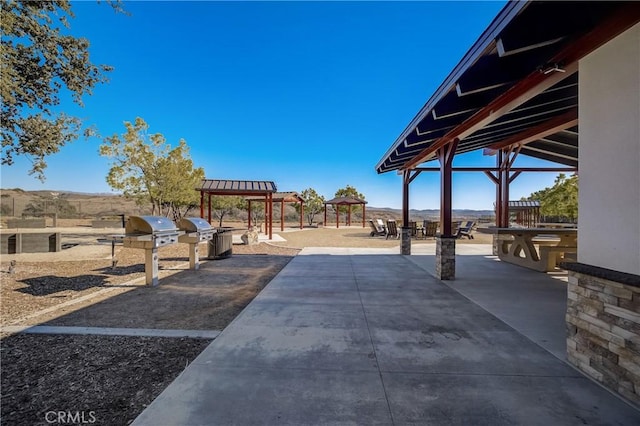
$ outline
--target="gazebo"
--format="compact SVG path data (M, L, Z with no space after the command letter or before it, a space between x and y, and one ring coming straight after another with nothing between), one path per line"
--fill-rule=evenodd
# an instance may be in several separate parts
M280 203L280 210L281 216L280 221L281 227L281 231L284 231L284 203L300 203L300 229L303 229L304 205L304 199L296 192L278 192L273 194L272 201L276 203ZM260 196L250 196L245 198L248 203L248 227L251 228L251 206L252 202L265 202L264 198Z
M348 206L347 225L350 226L351 224L351 210L353 205L361 205L363 210L362 219L362 227L365 228L365 205L367 202L359 198L351 196L344 197L337 197L331 200L324 202L324 222L326 226L327 220L327 205L332 205L336 212L336 228L339 228L339 206Z
M200 217L204 218L204 204L205 193L208 194L208 222L211 223L212 210L211 195L217 195L240 196L258 196L263 198L266 206L265 219L266 225L265 233L268 233L269 239L272 239L273 205L273 195L276 191L276 186L274 182L270 181L255 181L225 180L203 179L200 187L196 188L200 193L201 197L200 204Z
M540 222L540 201L509 201L509 212L515 214L515 221L517 224L528 228L535 227L536 223Z

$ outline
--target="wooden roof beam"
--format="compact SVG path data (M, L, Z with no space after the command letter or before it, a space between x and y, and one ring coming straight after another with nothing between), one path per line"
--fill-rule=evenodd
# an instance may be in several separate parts
M513 145L523 145L537 140L578 124L578 111L576 107L561 115L511 136L499 142L495 143L484 149L483 155L494 155L498 150L506 148Z
M577 71L577 61L564 69L566 73L556 73L544 74L536 71L516 84L509 90L488 104L478 112L442 137L411 160L404 164L403 169L413 169L440 148L448 144L456 138L463 139L489 124L508 112L516 108L545 90Z
M579 60L586 55L623 32L640 21L640 8L633 1L621 7L611 16L592 31L586 34L549 59L549 63L564 64L564 73L558 72L545 73L534 71L511 88L488 104L478 112L442 137L429 147L424 149L421 153L405 163L400 169L413 169L439 149L449 144L456 138L463 139L488 124L549 88L577 71Z

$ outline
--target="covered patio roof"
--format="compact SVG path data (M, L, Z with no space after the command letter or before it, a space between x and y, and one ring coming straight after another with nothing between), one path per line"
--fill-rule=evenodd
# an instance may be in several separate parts
M208 221L211 222L212 218L212 205L211 198L213 195L242 196L260 196L265 202L266 207L265 216L266 227L265 231L272 240L273 216L273 195L277 189L275 183L271 181L224 180L216 179L203 179L199 187L195 188L201 194L200 207L200 217L204 219L205 194L208 194Z
M640 4L636 2L518 2L507 4L382 157L376 166L377 173L413 169L424 162L436 159L436 151L457 139L456 154L482 149L489 155L503 148L519 146L519 153L573 167L578 166L578 61L587 54L632 26L640 19Z

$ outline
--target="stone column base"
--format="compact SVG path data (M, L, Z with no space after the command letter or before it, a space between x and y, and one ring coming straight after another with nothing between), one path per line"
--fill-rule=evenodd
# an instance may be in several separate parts
M400 236L401 238L401 254L404 255L411 255L411 228L408 228L402 227Z
M452 237L436 236L436 277L441 280L453 280L455 277L455 246L456 238Z

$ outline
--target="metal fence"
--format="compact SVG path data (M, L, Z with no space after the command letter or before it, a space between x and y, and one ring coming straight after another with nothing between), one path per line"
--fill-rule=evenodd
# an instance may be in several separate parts
M55 215L59 218L66 219L99 219L116 218L122 215L146 215L151 213L151 209L142 206L138 206L133 202L114 197L114 200L104 199L70 200L58 199L60 200L49 199L18 197L7 197L3 196L0 200L0 215L3 219L12 218L41 217L51 217Z

